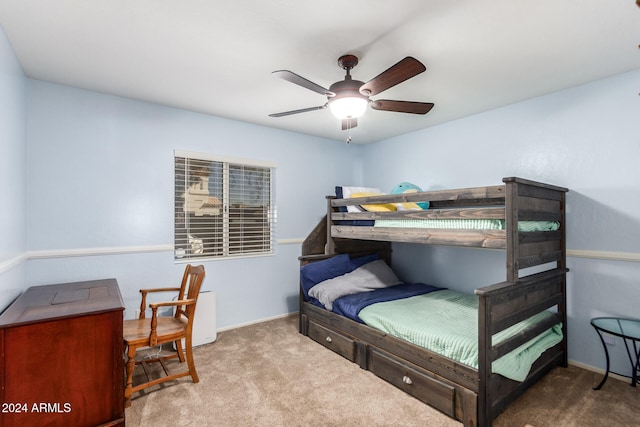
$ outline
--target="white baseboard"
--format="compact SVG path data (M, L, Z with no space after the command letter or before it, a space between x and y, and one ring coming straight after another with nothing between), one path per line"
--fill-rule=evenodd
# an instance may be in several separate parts
M569 360L568 363L573 366L603 375L603 377L606 371L603 369L594 367L577 361ZM614 378L622 381L629 382L631 378L610 372L609 375L610 378Z
M249 326L265 322L284 318L292 316L298 315L298 312L290 312L292 313L287 313L266 318L259 319L257 320L226 327L217 329L217 332L222 332L231 330L247 326Z

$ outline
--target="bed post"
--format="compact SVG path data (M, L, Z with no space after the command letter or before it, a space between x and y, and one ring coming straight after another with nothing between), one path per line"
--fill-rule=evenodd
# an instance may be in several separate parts
M477 426L491 426L492 417L491 410L491 346L492 348L490 321L491 309L487 306L490 299L480 294L478 302L478 329L479 333L478 352L478 375L479 379L478 384L477 407Z
M562 362L563 367L568 367L568 351L567 338L568 334L567 325L567 302L566 279L566 272L562 278L562 302L559 304L558 309L562 314L562 328L563 338L562 347L564 355ZM561 257L557 264L558 268L568 270L566 259L566 227L565 225L566 213L566 191L561 192L560 208L561 222L562 225L561 230Z
M331 214L333 211L331 204L331 200L336 197L330 196L326 197L327 204L326 227L326 239L325 254L336 254L335 242L331 236L331 229L332 223Z
M518 184L515 180L506 178L502 180L505 184L505 214L506 238L506 282L516 282L519 276L518 255L519 252L518 247L519 242L518 237Z

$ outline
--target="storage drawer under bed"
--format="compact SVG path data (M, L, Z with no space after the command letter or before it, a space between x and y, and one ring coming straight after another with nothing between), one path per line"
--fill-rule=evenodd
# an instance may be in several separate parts
M325 327L311 320L310 319L308 326L308 336L314 340L344 357L352 362L355 362L356 354L356 343L352 338Z
M411 395L450 416L455 418L455 388L433 377L426 371L418 367L409 366L409 362L397 358L388 353L374 348L369 348L368 369L376 375Z

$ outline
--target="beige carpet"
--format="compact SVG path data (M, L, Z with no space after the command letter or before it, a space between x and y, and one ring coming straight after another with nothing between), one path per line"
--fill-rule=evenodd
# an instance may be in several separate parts
M126 410L127 426L398 426L457 426L461 424L420 402L297 332L297 317L289 317L220 333L215 343L199 347L193 351L201 382L194 384L187 378L157 386L134 395L131 407ZM590 389L601 379L601 375L574 367L556 369L519 399L494 421L495 427L535 426L640 426L640 394L627 383L611 378L600 392Z

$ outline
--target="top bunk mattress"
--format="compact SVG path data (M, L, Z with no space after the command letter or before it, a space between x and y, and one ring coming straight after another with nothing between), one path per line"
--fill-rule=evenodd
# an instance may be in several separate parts
M505 220L496 219L378 219L373 223L374 227L420 228L455 229L478 230L506 230ZM554 231L558 230L560 226L559 221L518 221L518 231L525 232Z

